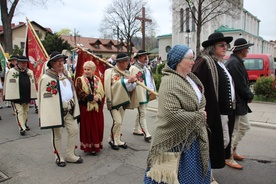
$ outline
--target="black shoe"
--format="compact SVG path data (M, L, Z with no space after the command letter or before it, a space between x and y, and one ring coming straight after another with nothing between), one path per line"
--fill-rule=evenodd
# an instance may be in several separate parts
M26 132L25 130L20 130L20 135L23 136L27 133Z
M83 160L80 156L79 159L77 161L73 162L67 161L69 163L74 163L79 164L83 163Z
M133 132L133 135L141 136L145 135L143 133L139 133Z
M98 153L94 151L90 153L92 154L90 155L94 156L97 156L98 154Z
M151 138L151 136L147 136L149 137L144 137L144 139L146 142L150 142Z
M58 158L56 161L57 166L61 167L65 167L66 165L66 164L63 160L62 162L58 161Z
M30 131L30 129L26 124L26 131Z
M110 145L113 150L119 150L119 146L117 145L115 145L111 142L109 142Z
M0 115L0 120L2 120L2 117Z
M125 142L123 145L120 145L118 146L124 149L127 149L128 147Z

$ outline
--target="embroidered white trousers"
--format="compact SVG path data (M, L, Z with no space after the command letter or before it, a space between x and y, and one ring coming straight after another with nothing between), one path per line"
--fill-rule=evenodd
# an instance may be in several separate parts
M13 105L14 110L16 113L16 117L20 131L22 128L22 130L26 130L26 124L28 119L29 103L28 104L26 103L21 104L17 103L14 103L14 107Z
M147 137L151 136L147 128L146 118L146 114L147 104L139 104L141 105L137 108L138 112L136 116L135 124L134 128L134 132L139 132L141 129L144 134L146 138Z
M113 119L113 126L111 128L111 138L114 142L114 145L123 145L124 143L125 142L121 142L121 134L122 126L125 110L124 111L123 107L118 108L120 109L115 109L111 110L111 114Z
M66 113L68 114L65 116L64 117L64 124L67 131L67 140L66 157L66 161L73 162L75 162L80 158L76 156L74 152L75 150L75 146L77 141L79 129L77 122L70 113ZM58 158L60 161L64 161L64 159L62 155L62 137L63 127L58 127L60 128L53 128L52 135L53 133L53 140L52 138L53 143L53 147L56 155L55 155L57 160Z

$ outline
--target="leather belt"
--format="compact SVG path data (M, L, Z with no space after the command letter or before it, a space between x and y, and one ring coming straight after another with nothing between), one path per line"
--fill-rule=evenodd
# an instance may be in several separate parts
M75 106L74 99L71 99L71 100L64 102L62 102L63 108L63 116L65 116L69 113L68 112L73 116L74 108Z

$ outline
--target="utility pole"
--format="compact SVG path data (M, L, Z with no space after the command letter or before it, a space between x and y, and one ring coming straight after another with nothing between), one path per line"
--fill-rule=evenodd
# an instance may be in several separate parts
M119 38L120 40L119 35L120 37L119 32L119 25L116 26L117 30L117 55L119 52Z
M70 35L70 38L73 42L74 40L74 46L76 49L77 45L77 36L78 38L78 42L80 38L79 36L77 31L76 33L76 28L74 28L73 37L73 41L72 39L72 35ZM76 57L76 54L77 56L75 49L72 53L73 56L72 61L72 65L74 65L74 62L76 61L74 61Z
M74 28L74 34L73 32L74 41L74 45L76 48L77 44L77 37L78 35L76 31L76 28Z
M141 24L142 30L141 28L142 36L142 49L145 50L145 24L146 20L148 22L152 22L152 21L151 19L147 19L145 16L145 7L142 7L142 17L136 17L137 20L141 20L142 26Z

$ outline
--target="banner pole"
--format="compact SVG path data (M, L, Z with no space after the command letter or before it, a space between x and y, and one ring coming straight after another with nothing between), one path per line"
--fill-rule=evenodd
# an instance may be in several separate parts
M0 45L0 49L2 53L4 58L5 58L5 64L9 69L8 60L7 58L6 58L4 50L1 44ZM6 72L6 68L5 68L1 70L5 71L3 72Z
M49 58L48 54L45 49L39 38L34 30L34 29L30 22L28 18L26 16L26 19L27 23L30 28L31 31L35 37L37 42L38 42L39 45L42 50L45 57L45 58Z
M88 51L83 49L84 48L79 47L77 48L85 52L93 57L109 66L117 71L121 74L127 77L130 76L119 69L113 66L113 65L97 56L92 53ZM144 85L144 84L139 81L136 81L136 83L150 92L157 96L158 96L158 93L157 93L148 87Z

